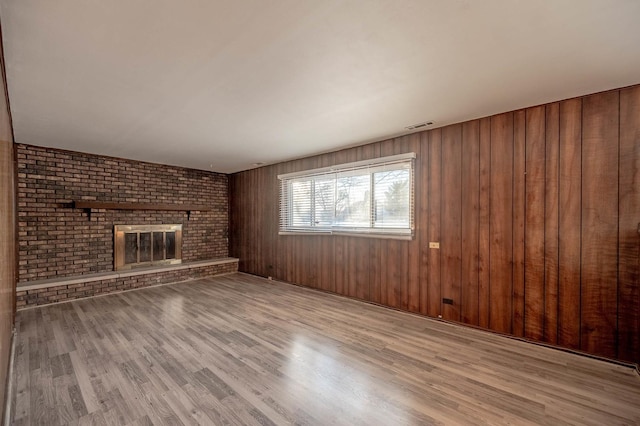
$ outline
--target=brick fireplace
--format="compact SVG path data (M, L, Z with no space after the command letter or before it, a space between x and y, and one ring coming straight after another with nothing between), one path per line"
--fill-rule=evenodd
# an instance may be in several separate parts
M189 265L208 265L209 273L229 272L238 265L221 267L217 260L228 258L228 180L226 175L217 173L54 149L17 144L18 174L19 266L18 305L31 304L20 300L21 287L59 280L105 276L117 272L115 266L115 227L131 224L150 227L163 225L180 226L181 245L179 250L184 268L177 278L188 277L187 271L193 272L192 276L201 276L203 271L193 271ZM74 207L78 201L97 201L111 204L128 203L159 204L177 207L171 210L156 209L138 210L127 210L115 208L100 208L89 210ZM133 284L147 285L176 278L157 275L149 282L138 273ZM189 211L179 206L206 205L207 210ZM108 290L122 284L117 282L104 284ZM167 246L167 234L162 234L162 245ZM173 262L164 252L162 261ZM142 242L137 236L136 244L146 244L145 235ZM60 296L57 292L46 297Z

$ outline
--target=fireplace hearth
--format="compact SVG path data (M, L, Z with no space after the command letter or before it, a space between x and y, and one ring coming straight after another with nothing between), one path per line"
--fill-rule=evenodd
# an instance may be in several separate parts
M181 263L182 245L182 224L163 224L161 225L114 225L114 270L125 270L140 267Z

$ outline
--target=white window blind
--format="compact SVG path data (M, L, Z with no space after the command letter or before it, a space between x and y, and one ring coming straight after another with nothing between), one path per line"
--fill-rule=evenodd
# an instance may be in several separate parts
M323 168L280 175L280 233L352 233L396 237L412 238L414 228L414 165L415 153L403 154Z

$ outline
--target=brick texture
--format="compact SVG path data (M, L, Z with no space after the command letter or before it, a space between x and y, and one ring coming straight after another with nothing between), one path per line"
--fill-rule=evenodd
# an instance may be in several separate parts
M61 285L34 290L17 290L16 295L16 303L18 310L30 306L41 305L89 297L156 285L184 281L188 279L204 278L227 273L237 272L238 262L179 270L160 272L114 279L109 279L84 283Z
M183 262L228 257L228 175L216 173L53 149L17 144L18 170L19 282L113 271L113 227L117 224L183 224ZM110 202L166 203L208 205L212 211L192 212L188 221L186 211L150 211L94 210L89 218L85 210L72 208L71 203L78 200L90 200Z

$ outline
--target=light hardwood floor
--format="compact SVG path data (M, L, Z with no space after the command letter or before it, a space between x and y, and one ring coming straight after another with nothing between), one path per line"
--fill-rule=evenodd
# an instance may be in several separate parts
M22 311L17 316L18 337L16 350L14 424L136 424L297 424L392 425L415 424L640 424L640 378L632 369L356 301L243 274L145 289Z

